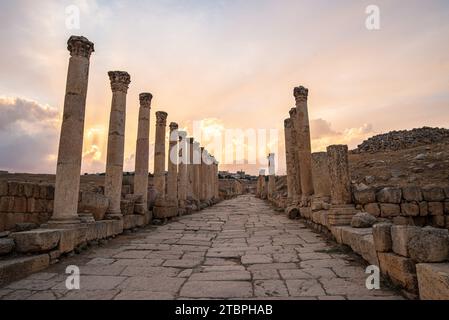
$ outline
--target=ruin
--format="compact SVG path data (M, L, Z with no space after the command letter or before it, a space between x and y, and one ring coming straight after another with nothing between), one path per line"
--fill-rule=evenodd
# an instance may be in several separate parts
M92 298L97 298L96 289L109 298L146 298L150 299L290 297L303 298L377 298L381 295L392 298L449 299L449 186L397 184L398 178L369 184L377 177L363 177L366 184L353 179L350 157L369 152L394 149L405 146L392 138L389 145L376 145L377 138L361 144L359 149L351 153L346 145L330 145L325 152L312 153L308 111L308 89L302 86L294 88L295 106L284 121L287 177L276 176L275 153L268 154L268 177L264 168L259 171L254 190L255 196L249 195L247 185L238 178L219 179L218 160L174 122L170 122L168 151L166 147L168 113L156 111L155 149L153 177L149 171L149 140L152 93L139 94L139 112L134 175L123 173L127 92L131 79L128 73L121 71L109 72L112 95L105 177L98 176L97 183L80 176L90 57L95 45L85 38L72 36L68 41L70 56L55 183L0 181L0 286L11 286L0 293L0 299L22 294L24 298L49 297L79 298L84 292L68 292L59 278L48 273L34 279L33 285L42 290L28 290L19 279L46 269L66 256L115 239L118 246L105 247L100 256L79 259L88 280L84 284ZM400 289L400 294L392 287L382 288L381 292L367 290L362 265L350 265L338 244L350 250L370 265L377 266L385 279ZM145 232L133 234L137 229L151 225ZM427 156L417 155L412 161L423 161ZM323 234L325 238L310 230L306 226ZM127 237L116 237L125 232Z

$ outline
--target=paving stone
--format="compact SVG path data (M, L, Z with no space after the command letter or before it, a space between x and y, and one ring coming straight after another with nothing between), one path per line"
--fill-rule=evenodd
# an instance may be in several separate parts
M245 255L241 257L242 264L254 264L265 263L269 263L273 262L273 259L268 255Z
M253 281L254 280L273 280L280 279L280 276L278 270L274 270L276 269L272 270L255 270L251 272Z
M180 297L195 298L247 298L253 296L253 291L251 282L247 281L188 281L183 287L180 293Z
M114 300L172 300L174 299L174 295L169 293L162 292L144 291L122 291L122 292L115 296Z
M289 296L288 291L283 281L279 280L258 280L254 282L254 293L256 297L285 297Z
M302 280L286 280L287 287L289 292L290 296L299 297L313 297L322 296L326 295L321 285L317 280L311 279L306 279Z
M185 279L181 278L177 278L162 276L156 276L154 277L132 277L127 279L120 284L119 288L124 291L146 291L150 289L154 292L163 292L167 293L174 294L179 291L179 290L185 281Z
M223 272L214 272L194 273L189 279L189 281L230 281L234 280L239 281L251 280L251 274L247 271L225 271Z
M163 263L163 266L166 267L187 268L193 268L197 266L201 263L203 259L181 259L177 260L168 260Z

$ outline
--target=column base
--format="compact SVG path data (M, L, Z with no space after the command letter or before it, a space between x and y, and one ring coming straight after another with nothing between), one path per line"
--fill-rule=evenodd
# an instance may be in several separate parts
M68 229L80 227L82 222L80 218L72 218L68 219L51 219L45 224L41 225L41 227L51 229Z
M329 223L330 226L335 226L350 225L351 223L352 218L355 214L359 212L359 210L357 210L353 204L347 204L337 205L333 205L332 204L328 215Z
M123 220L123 215L120 211L119 213L106 213L105 220Z

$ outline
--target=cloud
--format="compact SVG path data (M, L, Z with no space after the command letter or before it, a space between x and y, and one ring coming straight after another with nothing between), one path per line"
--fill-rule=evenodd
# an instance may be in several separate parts
M0 168L16 172L51 172L55 170L59 130L58 132L59 113L54 109L46 105L33 101L22 98L12 98L0 97Z
M20 98L14 98L0 97L0 111L1 115L0 120L0 131L9 129L18 124L37 124L42 125L43 123L49 125L57 120L59 116L59 112L56 110L46 105L41 105L34 101L27 100Z
M316 120L311 120L311 134L312 150L315 152L326 150L327 146L335 144L347 144L351 150L354 148L364 140L376 134L371 123L367 123L363 124L359 127L346 128L341 132L335 131L332 127L331 123L322 119L318 119Z

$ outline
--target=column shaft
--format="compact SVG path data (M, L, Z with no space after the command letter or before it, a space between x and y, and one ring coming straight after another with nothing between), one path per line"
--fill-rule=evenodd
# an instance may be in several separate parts
M78 37L72 36L68 41L68 49L71 55L69 62L66 86L66 91L64 105L63 118L61 127L56 175L55 194L53 215L50 221L56 223L77 223L79 219L77 211L78 203L81 167L85 112L88 83L90 54L94 51L94 45L84 37Z
M183 210L186 206L187 195L188 181L188 165L189 157L188 159L187 146L188 146L187 141L186 132L181 131L179 134L179 151L180 161L178 167L179 172L178 177L178 187L179 207Z
M111 87L113 94L112 98L109 128L107 152L106 172L105 179L105 195L109 200L108 216L121 216L121 210L120 206L121 200L121 194L123 175L124 150L125 138L126 106L126 97L128 88L130 81L130 77L128 73L120 71L109 72L109 76L111 83Z
M331 193L331 200L333 205L340 205L351 204L352 202L350 179L348 160L348 145L332 145L327 148L328 162L330 179L331 187L330 189Z
M143 93L139 95L140 101L139 117L138 126L138 130L136 146L135 168L134 185L134 194L142 196L143 200L144 208L148 210L148 184L149 162L149 153L150 115L152 95L148 93Z
M154 185L157 195L157 199L161 200L165 200L165 161L166 155L165 148L166 122L168 114L165 112L156 112L156 127L154 165Z
M173 122L170 125L170 133L169 152L168 163L167 186L167 201L169 201L171 206L178 206L178 192L177 188L178 172L178 164L179 156L178 143L179 139L178 128L178 124Z
M294 95L296 100L297 126L295 127L296 131L298 147L298 159L300 167L301 190L303 198L307 198L314 194L312 177L311 156L311 146L309 122L307 99L308 99L308 89L301 86L294 89Z

